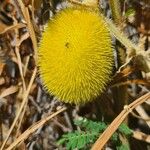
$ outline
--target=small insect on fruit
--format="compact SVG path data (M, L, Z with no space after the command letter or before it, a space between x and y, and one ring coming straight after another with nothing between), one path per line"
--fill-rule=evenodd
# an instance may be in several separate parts
M102 16L97 13L90 10L85 9L81 8L68 8L63 10L56 15L53 20L49 21L48 25L43 34L38 51L39 55L38 59L39 71L42 80L44 85L49 92L54 95L60 100L64 102L69 103L82 104L91 101L103 92L107 84L110 80L113 64L113 54L110 35L106 24Z

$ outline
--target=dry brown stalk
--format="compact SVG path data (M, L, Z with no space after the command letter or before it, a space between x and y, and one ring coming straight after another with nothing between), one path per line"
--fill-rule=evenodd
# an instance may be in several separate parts
M60 113L66 110L68 108L64 107L60 109L56 112L50 115L45 118L44 118L39 121L35 123L30 127L16 139L6 150L11 150L12 149L20 143L21 143L26 139L28 138L30 134L31 134L41 127L42 126L48 121Z
M6 138L3 143L0 149L1 150L3 150L8 139L10 135L16 124L16 122L17 122L20 115L23 109L25 104L28 99L28 97L30 90L35 78L37 70L37 68L35 68L33 72L32 76L27 89L24 95L24 97L21 105L19 111L18 109L18 113L17 113L15 118L10 128Z
M92 148L92 150L101 150L113 134L124 120L131 111L139 105L141 104L150 98L150 92L148 92L148 93L142 96L130 104L124 108L124 109L114 120L109 126L98 139L95 143Z
M132 137L134 137L136 139L147 142L148 143L150 143L150 135L145 134L139 131L134 131Z

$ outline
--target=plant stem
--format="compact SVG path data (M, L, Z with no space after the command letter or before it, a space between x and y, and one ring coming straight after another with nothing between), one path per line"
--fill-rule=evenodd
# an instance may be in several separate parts
M119 0L109 0L112 13L113 21L114 19L115 23L119 24L121 20L121 13L120 4Z
M115 110L115 111L117 114L120 113L123 108L126 103L127 105L127 86L125 85L126 86L122 86L118 88L119 87L115 87L112 89L114 102ZM109 0L112 13L112 16L115 23L119 26L121 23L121 19L122 19L121 15L121 11L120 4L119 0ZM118 42L117 40L116 42L116 46L117 56L118 60L117 58L118 67L122 66L125 62L126 58L125 57L126 55L124 50L117 44ZM122 33L118 32L118 30L119 29L115 30L118 36L119 33L119 40L123 39L124 42L122 43L126 45L125 43L126 42L129 48L130 42L126 41L126 37L125 39L124 36L120 36L121 34ZM110 29L114 32L114 29L112 29L113 27L109 24Z

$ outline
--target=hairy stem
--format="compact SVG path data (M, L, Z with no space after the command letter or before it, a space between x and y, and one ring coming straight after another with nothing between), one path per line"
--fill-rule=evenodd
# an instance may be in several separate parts
M114 19L115 23L119 24L118 23L120 22L121 18L121 13L120 4L119 0L109 0L110 5L112 13L113 21Z

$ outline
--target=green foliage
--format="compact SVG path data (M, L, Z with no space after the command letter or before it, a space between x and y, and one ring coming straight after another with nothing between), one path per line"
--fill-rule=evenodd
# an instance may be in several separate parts
M81 118L77 120L74 120L74 124L81 127L82 128L86 128L84 129L89 130L95 132L99 132L99 133L105 130L107 126L104 122L96 122L89 120L85 118Z
M128 17L132 15L135 15L135 10L132 8L131 8L127 9L127 11L125 12L125 16Z
M118 133L115 132L112 136L111 139L113 142L117 143L119 139L119 137Z
M130 136L133 132L132 131L126 124L122 123L119 127L118 130L119 132L126 136Z
M75 148L79 149L84 148L87 144L92 143L96 140L97 134L97 132L93 132L87 131L88 132L80 131L74 131L76 132L64 134L60 140L59 140L57 144L60 144L58 145L65 143L66 143L66 149L69 150L71 149L72 150L76 149Z
M80 131L76 130L73 132L65 134L62 137L57 143L59 145L65 145L67 150L73 150L77 149L78 150L86 148L87 149L90 145L91 143L92 145L99 136L100 134L101 133L106 129L108 125L103 122L96 122L89 120L85 118L81 118L79 119L74 121L74 124L79 127L80 127ZM117 150L128 150L128 148L126 145L122 145L122 144L119 138L119 134L121 134L125 136L128 136L132 134L132 130L128 128L125 124L122 124L118 129L113 135L110 140L114 143L116 144Z

